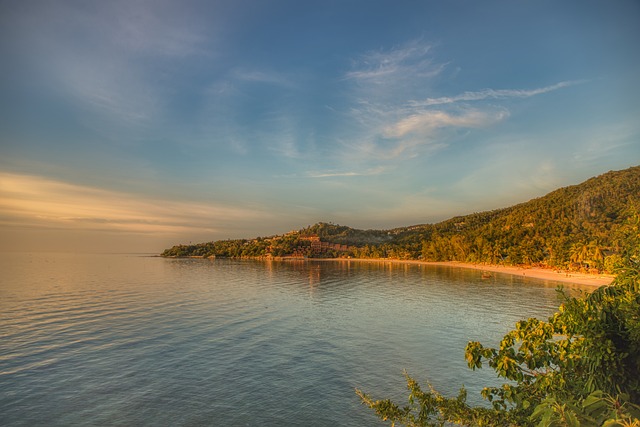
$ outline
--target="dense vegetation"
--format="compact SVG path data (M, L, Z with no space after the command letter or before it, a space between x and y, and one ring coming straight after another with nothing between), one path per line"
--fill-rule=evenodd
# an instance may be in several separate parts
M449 261L517 265L525 264L561 268L605 270L611 272L619 261L621 246L616 233L624 223L638 211L640 204L640 165L621 171L609 172L578 185L561 188L543 197L508 208L457 217L435 224L418 225L390 230L360 230L328 223L320 223L285 235L247 240L229 240L188 245L179 245L165 251L162 256L197 256L240 257L287 256L311 244L305 237L316 236L326 242L348 245L348 251L332 251L315 254L307 252L309 256L348 256L358 258L420 259L428 261Z
M498 348L488 348L477 342L470 342L465 349L469 368L477 369L487 365L508 382L501 386L482 389L482 395L491 406L471 407L466 402L466 391L462 388L457 398L447 398L431 388L425 392L416 381L407 375L409 394L409 405L401 407L389 399L374 400L361 391L357 391L363 402L374 410L382 420L389 421L394 425L421 426L463 425L470 426L640 426L640 216L635 216L629 223L619 229L616 236L621 244L616 281L611 285L602 287L582 298L572 298L565 296L559 310L545 322L534 318L517 322L516 328L504 336Z
M467 405L464 387L457 397L445 397L430 387L426 391L407 374L408 404L403 407L388 399L376 400L358 390L361 400L391 425L422 426L465 425L470 426L640 426L640 256L640 171L639 167L607 173L577 185L559 189L543 197L508 208L457 217L435 224L420 225L389 230L358 230L329 223L319 223L285 235L247 240L229 240L189 245L179 245L165 251L162 256L189 256L252 257L297 255L312 256L348 256L362 258L418 259L436 261L452 260L496 264L527 264L561 268L606 270L617 274L614 282L580 298L566 296L558 311L546 321L531 319L519 321L494 349L473 341L467 345L466 356L469 367L476 370L489 365L506 383L500 387L488 387L481 392L488 404L476 407ZM349 246L345 249L314 252L313 245L319 241Z

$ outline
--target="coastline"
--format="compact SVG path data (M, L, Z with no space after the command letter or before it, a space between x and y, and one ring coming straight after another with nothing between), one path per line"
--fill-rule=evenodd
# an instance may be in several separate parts
M246 259L254 259L280 261L309 261L320 262L324 261L341 262L358 262L420 265L442 266L478 270L483 274L492 273L498 273L544 280L548 280L594 287L611 284L615 278L615 275L601 274L594 274L575 272L570 272L557 269L547 269L538 267L518 266L509 266L482 264L477 264L454 261L444 261L440 262L412 260L404 260L381 258L305 258L285 256L283 257L249 257ZM189 256L185 257L165 257L168 258L190 258L203 259L203 256Z
M612 275L579 273L580 272L567 272L560 270L547 269L536 267L517 267L496 265L474 264L455 261L435 262L412 260L379 259L339 258L330 258L325 260L349 262L353 261L358 262L369 262L418 265L447 266L451 267L478 270L484 273L486 272L497 273L528 277L536 279L547 280L597 287L610 284L616 277ZM320 258L313 258L313 261L324 260Z

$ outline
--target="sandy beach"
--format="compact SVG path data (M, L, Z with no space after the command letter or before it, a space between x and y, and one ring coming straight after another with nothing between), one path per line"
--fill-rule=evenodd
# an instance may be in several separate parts
M478 270L484 273L498 273L522 276L544 280L548 280L592 286L596 287L609 284L616 278L612 275L594 274L588 274L576 272L567 272L559 270L547 269L532 267L516 267L466 263L454 261L444 262L429 262L413 260L371 259L351 259L337 258L332 260L339 261L378 262L400 264L431 265L448 266L452 267Z

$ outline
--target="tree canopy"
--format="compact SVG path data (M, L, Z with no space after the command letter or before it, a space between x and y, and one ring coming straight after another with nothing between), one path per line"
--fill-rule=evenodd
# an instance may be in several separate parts
M347 245L347 249L338 253L305 254L309 256L336 256L362 258L408 259L430 261L457 261L479 263L518 265L534 265L565 269L613 272L622 248L619 240L615 237L622 226L640 208L640 166L620 171L610 172L588 180L581 184L558 189L541 198L507 208L456 217L434 224L417 225L389 230L360 230L344 226L323 222L279 236L200 243L193 245L178 245L164 251L162 256L246 257L283 256L305 253L302 249L309 244L305 237L315 236L328 243Z
M476 426L640 426L640 215L636 215L631 221L621 228L617 237L623 245L617 270L618 276L614 282L582 297L569 297L563 293L563 302L556 313L545 321L532 318L517 322L514 329L506 334L496 348L485 346L478 342L470 342L465 349L466 359L471 370L488 366L507 381L501 386L484 388L481 395L491 406L472 407L466 403L466 390L462 389L456 398L445 397L430 387L426 392L414 379L407 375L408 405L402 407L389 399L375 400L357 389L363 403L372 408L380 418L394 425L419 426L439 426L449 424Z

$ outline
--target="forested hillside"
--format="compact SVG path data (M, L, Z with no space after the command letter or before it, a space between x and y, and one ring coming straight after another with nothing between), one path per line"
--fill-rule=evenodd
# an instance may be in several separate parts
M457 217L435 224L418 225L390 230L360 230L328 223L319 223L285 235L247 240L229 240L189 245L179 245L164 251L162 256L194 256L243 257L282 256L336 257L418 259L429 261L460 261L509 265L524 264L565 268L611 270L617 261L620 248L619 228L640 209L640 165L625 170L609 172L576 185L558 189L541 198L507 208ZM324 242L347 246L340 249L316 250L314 238Z

